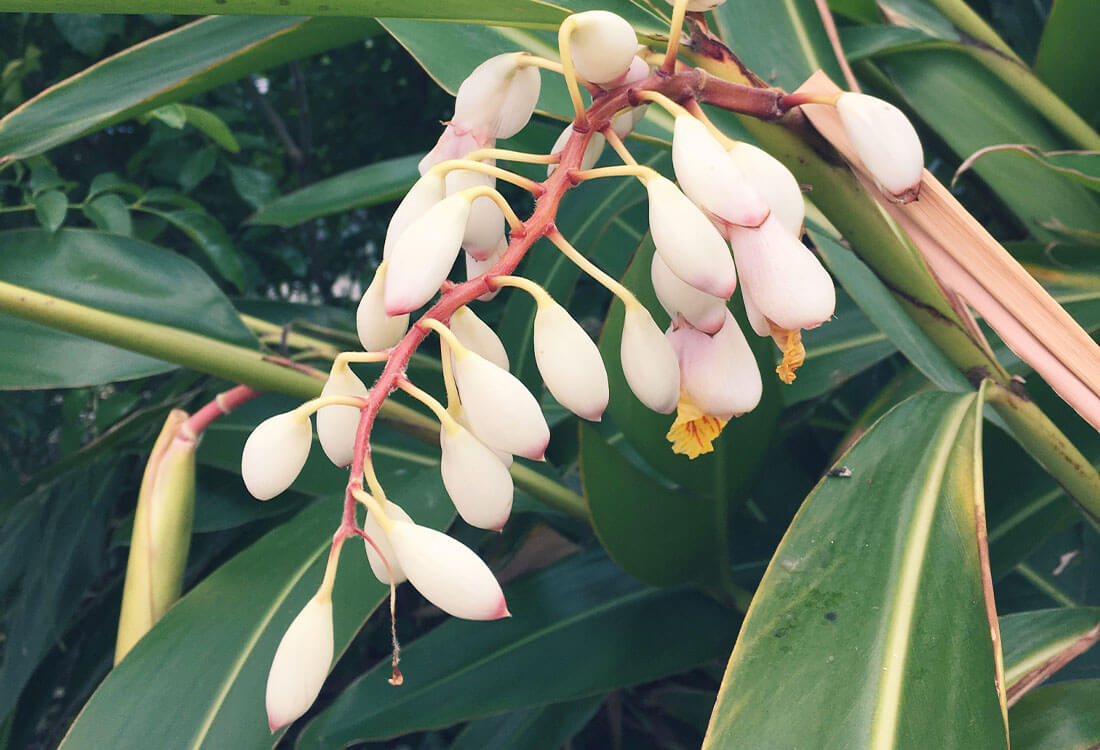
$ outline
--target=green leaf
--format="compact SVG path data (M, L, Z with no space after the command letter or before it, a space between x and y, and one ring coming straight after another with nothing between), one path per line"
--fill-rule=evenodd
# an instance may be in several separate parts
M185 116L186 121L208 136L218 144L232 153L237 153L240 148L239 144L232 132L222 119L210 111L193 105L184 104L179 105Z
M85 13L79 14L60 13L52 15L52 20L55 27L61 35L73 48L89 57L100 57L111 31L106 16L96 13Z
M1009 712L1012 748L1019 750L1090 750L1100 743L1100 712L1095 711L1100 702L1100 680L1083 680L1057 684L1037 689L1024 696Z
M516 711L470 722L450 745L448 750L483 750L488 747L497 750L557 750L568 745L573 736L585 726L603 703L604 696L599 695L572 701Z
M271 201L277 193L277 189L274 178L266 172L260 169L229 164L228 166L232 184L240 197L254 208L260 208Z
M187 121L187 117L181 105L177 103L169 103L151 110L141 115L137 118L140 123L145 124L155 119L174 129L182 129Z
M1095 123L1100 116L1100 103L1095 94L1095 70L1090 61L1095 61L1100 55L1096 30L1100 27L1100 6L1092 0L1057 0L1051 8L1049 17L1043 31L1034 65L1037 76L1086 120Z
M61 747L71 750L111 747L143 747L154 736L163 747L272 748L273 742L263 708L266 677L276 647L290 622L319 586L340 504L338 497L310 506L229 561L188 593L107 677L72 726ZM333 597L337 654L341 654L367 617L389 593L371 574L361 544L351 539L343 551ZM401 493L402 503L418 523L440 528L451 516L443 503L424 504L425 493ZM395 494L419 482L419 471L405 483L391 480Z
M36 216L41 226L49 232L54 232L64 223L68 208L68 197L59 190L48 190L33 196L33 203Z
M861 23L873 24L881 22L881 14L874 0L829 0L828 5L831 10Z
M382 161L328 178L259 206L259 210L249 219L249 223L276 225L286 227L294 226L314 218L347 211L354 208L388 202L401 198L418 178L417 164L424 154L415 154Z
M1083 607L1040 610L1007 615L999 618L999 622L1003 649L1006 687L1011 687L1029 672L1074 644L1100 623L1100 607Z
M1007 747L1001 704L995 686L994 650L985 609L977 540L976 509L981 509L981 395L936 393L913 397L888 413L837 462L849 468L851 476L826 476L806 500L776 552L758 588L729 663L703 748L769 747ZM951 711L931 709L947 704Z
M217 163L217 150L211 146L207 146L191 153L183 163L178 176L178 181L182 189L186 192L190 192L211 174Z
M99 173L94 177L89 185L87 194L85 198L85 203L103 192L121 192L138 198L144 193L138 185L124 181L120 176L113 172Z
M221 223L213 216L200 209L184 208L172 211L161 211L145 206L143 210L167 221L181 231L196 244L220 275L239 289L244 289L244 273L242 261L236 249Z
M297 745L304 750L347 746L358 741L394 737L411 731L441 727L510 710L577 699L684 671L724 652L735 634L737 618L712 600L686 588L650 589L640 585L599 554L576 555L504 588L513 617L487 624L449 619L401 651L405 684L397 690L386 683L390 668L388 658L359 679L305 727Z
M226 297L194 263L175 253L132 239L89 230L64 229L53 235L42 231L25 229L0 232L0 279L75 302L131 317L174 327L253 349L257 341L244 325Z
M378 25L370 19L215 16L199 20L127 49L47 89L0 119L0 160L24 158L171 102L182 100L257 70L274 66L377 33ZM96 2L96 8L85 7L85 11L103 11L104 7ZM137 3L140 12L146 11L145 3ZM0 12L6 8L0 1Z
M986 147L968 157L956 172L956 178L979 159L991 153L1009 153L1028 158L1055 172L1081 184L1094 191L1100 191L1100 152L1084 151L1067 151L1045 152L1027 144L1003 144Z
M99 196L85 203L82 210L84 215L100 229L112 233L127 236L132 236L132 221L127 203L119 195L112 193L108 193Z

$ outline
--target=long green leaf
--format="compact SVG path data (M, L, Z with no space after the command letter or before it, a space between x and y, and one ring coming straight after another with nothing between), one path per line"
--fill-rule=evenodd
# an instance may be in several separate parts
M781 747L893 748L898 747L1007 747L980 571L976 509L981 508L981 396L934 393L912 398L885 415L840 461L852 475L825 477L803 505L780 545L758 589L730 660L708 732L704 748Z
M513 618L488 624L450 619L403 650L404 686L395 689L388 684L389 662L379 664L351 686L303 729L298 747L304 749L343 747L359 741L388 738L423 729L436 728L509 710L581 698L680 672L717 656L729 645L736 629L736 617L706 597L685 588L651 589L641 586L600 554L586 554L570 558L505 588Z
M489 747L495 750L560 750L594 715L604 700L604 696L599 695L572 701L516 711L471 722L451 743L448 750L484 750Z
M1094 67L1090 61L1095 61L1100 53L1100 37L1096 34L1100 24L1100 5L1092 0L1058 0L1052 5L1047 23L1044 28L1034 66L1036 74L1087 121L1095 125L1100 117L1100 100L1096 97Z
M1001 617L999 623L1003 647L1006 687L1010 687L1028 672L1065 650L1100 623L1100 607L1082 607L1041 610L1013 614Z
M61 747L69 750L148 747L150 742L165 748L270 748L273 742L266 723L264 696L267 670L283 632L320 583L340 505L339 497L312 505L222 566L182 599L105 680L74 723ZM342 554L334 595L336 652L341 654L367 617L387 595L389 590L372 577L361 544L349 542ZM435 493L407 492L421 483L439 484L435 472L408 472L406 482L388 482L417 522L440 528L452 517L444 504L424 501Z
M34 155L99 129L196 94L256 71L306 56L377 33L378 25L370 19L314 19L287 17L256 18L223 16L201 19L120 52L55 85L20 106L0 120L0 161ZM47 11L39 4L0 2L0 10ZM135 12L154 12L150 5L138 1ZM95 3L90 12L104 12L103 3ZM205 3L211 12L219 7L215 2Z
M1010 711L1012 750L1092 750L1100 741L1100 713L1095 709L1100 703L1100 680L1083 680L1057 684L1035 690L1024 697Z

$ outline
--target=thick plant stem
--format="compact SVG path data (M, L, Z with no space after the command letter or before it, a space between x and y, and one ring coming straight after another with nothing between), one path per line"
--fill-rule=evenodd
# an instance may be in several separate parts
M942 13L957 29L975 40L992 48L1002 55L1022 64L1023 62L1003 39L963 0L929 0L929 3Z

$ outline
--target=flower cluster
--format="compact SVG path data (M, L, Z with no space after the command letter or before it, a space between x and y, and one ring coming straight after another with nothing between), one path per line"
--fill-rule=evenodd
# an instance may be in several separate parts
M609 383L604 361L591 337L543 287L513 272L535 240L544 237L625 306L619 361L630 389L646 408L676 416L668 435L674 450L693 458L708 451L728 420L754 409L762 395L762 380L755 357L728 304L740 281L744 310L755 334L772 338L783 352L777 375L788 384L805 357L800 333L831 318L836 300L832 279L812 251L800 241L805 211L800 185L778 160L751 144L730 140L710 123L699 104L717 86L727 102L743 93L748 113L761 92L675 67L680 26L685 10L702 11L719 3L709 0L674 3L672 42L663 56L643 49L628 22L607 11L590 11L569 16L559 28L560 63L524 53L501 54L480 64L458 88L453 117L420 167L420 177L391 216L380 264L358 307L356 322L364 351L337 356L320 397L259 424L244 446L241 471L250 493L267 500L289 487L306 461L312 439L312 413L323 452L337 466L351 466L343 514L321 588L292 623L276 652L268 681L267 712L273 730L301 716L317 696L333 656L331 589L342 541L354 535L363 537L370 566L380 581L392 587L406 580L439 609L458 618L488 620L509 616L503 593L491 571L473 551L443 533L419 525L386 494L370 460L369 438L381 404L398 388L421 402L439 419L442 481L459 515L472 526L499 531L512 511L512 456L542 461L551 434L536 398L509 370L509 356L499 338L470 307L509 286L531 296L537 305L532 340L537 367L552 398L581 418L599 422L609 402ZM554 228L554 217L563 193L589 180L616 177L634 178L645 184L653 244L651 284L671 323L664 331L631 291L601 270ZM835 101L865 167L899 201L914 198L920 179L920 144L896 121L900 113L876 99L852 94ZM499 150L497 140L517 134L530 119L539 99L542 69L563 76L576 112L574 120L545 155ZM654 103L674 115L672 154L675 181L635 162L623 141ZM439 337L446 403L439 402L407 379L408 359L431 332ZM532 193L536 211L523 222L495 187L501 179ZM538 183L497 165L508 160L547 165L547 180ZM369 389L349 367L355 362L386 362L380 378ZM617 166L595 167L608 145L623 162ZM465 254L466 282L449 281L459 255ZM884 146L876 134L884 131L894 140ZM411 328L410 314L428 305ZM782 93L767 91L778 109ZM593 101L586 107L582 87Z

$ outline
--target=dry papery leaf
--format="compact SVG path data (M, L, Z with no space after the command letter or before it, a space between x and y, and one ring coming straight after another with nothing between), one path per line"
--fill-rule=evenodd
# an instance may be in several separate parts
M860 162L844 132L836 107L813 104L801 107L815 128L849 161L858 177L914 243L941 284L958 294L983 317L1013 351L1036 370L1068 404L1095 428L1100 430L1100 346L984 228L929 171L925 170L918 200L902 206L886 200ZM842 90L819 70L798 89L798 93L835 94Z

